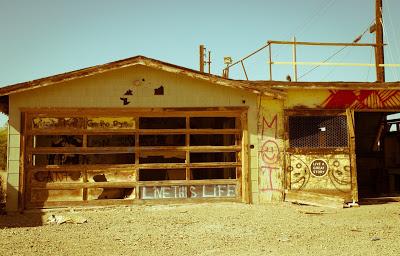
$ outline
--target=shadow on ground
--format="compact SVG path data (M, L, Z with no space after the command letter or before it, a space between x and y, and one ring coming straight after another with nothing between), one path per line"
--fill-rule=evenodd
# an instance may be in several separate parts
M0 200L0 229L5 228L31 227L41 226L44 224L42 218L44 213L38 211L36 212L23 212L25 213L17 212L5 212L5 203L4 199L2 203ZM18 191L15 190L12 186L8 186L7 191L8 195L18 195Z
M359 204L362 206L363 205L376 205L392 203L396 203L400 202L400 197L396 196L397 197L376 197L366 198L362 198L359 200Z

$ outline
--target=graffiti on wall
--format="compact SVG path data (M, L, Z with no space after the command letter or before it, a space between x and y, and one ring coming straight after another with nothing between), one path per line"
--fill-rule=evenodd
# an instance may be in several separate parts
M351 174L350 161L347 155L340 155L324 156L324 159L320 159L320 156L314 155L290 155L289 161L290 163L287 169L291 179L290 185L292 190L310 190L319 191L323 190L336 192L349 192L351 189ZM313 163L315 166L315 161L325 162L326 166L326 174L319 176L312 173Z
M357 90L353 91L347 90L329 90L330 94L326 100L321 105L325 108L350 108L359 109L382 108L398 108L400 105L400 91L390 90L383 90L379 91L375 90Z
M140 199L168 199L191 198L235 198L237 194L236 191L236 185L232 184L216 184L212 185L195 185L187 186L183 185L165 186L146 186L140 187Z
M259 147L259 163L260 185L260 191L262 192L275 191L282 192L282 188L275 183L279 179L281 168L281 150L279 146L278 137L278 114L273 114L269 118L263 115L260 116L258 124Z
M307 164L302 158L291 154L290 159L290 164L287 168L288 172L291 176L291 189L301 190L302 188L306 186L310 178L310 173L311 173Z
M330 180L336 189L343 192L347 191L351 189L351 172L350 163L346 163L342 164L341 161L337 160L333 160L331 164L332 165L331 170L328 174Z
M75 117L34 117L32 120L32 129L52 129L73 128L82 128L84 123L84 122L83 118Z
M134 129L135 127L135 118L133 117L89 117L87 120L87 128L88 130L99 129Z

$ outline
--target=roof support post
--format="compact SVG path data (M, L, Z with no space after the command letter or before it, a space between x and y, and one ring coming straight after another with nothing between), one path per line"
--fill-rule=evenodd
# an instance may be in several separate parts
M376 28L375 29L376 42L375 51L376 75L376 78L378 82L385 82L385 70L383 66L380 66L380 64L384 64L384 49L383 40L382 11L382 0L376 0L375 9L375 13L376 17L375 24Z
M269 51L269 71L270 81L272 81L272 63L273 65L272 60L272 48L271 43L268 43Z
M296 44L296 38L294 35L293 40L293 71L294 81L297 81L298 80L297 71L297 61Z

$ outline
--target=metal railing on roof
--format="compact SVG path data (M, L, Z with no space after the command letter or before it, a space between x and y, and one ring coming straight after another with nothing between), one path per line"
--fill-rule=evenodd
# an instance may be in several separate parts
M246 80L249 80L248 75L244 63L244 61L259 52L268 47L269 57L269 61L266 62L269 66L269 80L273 81L273 76L272 69L273 65L293 65L293 73L294 81L298 81L297 68L298 65L319 66L350 66L357 67L355 66L374 67L400 67L400 64L382 64L360 63L348 63L328 62L329 58L327 60L320 62L311 62L297 61L297 45L310 46L332 46L353 47L372 47L383 46L378 44L366 43L344 43L322 42L297 42L294 37L293 41L267 41L267 44L258 49L235 62L226 66L223 70L223 76L227 78L229 77L229 69L241 62L241 64ZM272 44L289 45L293 45L293 57L292 61L272 61Z

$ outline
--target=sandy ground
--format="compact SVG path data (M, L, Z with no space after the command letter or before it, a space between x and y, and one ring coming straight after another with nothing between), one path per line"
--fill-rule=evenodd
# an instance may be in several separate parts
M332 209L295 205L288 203L261 205L248 205L236 203L220 203L216 204L199 204L116 207L106 208L57 210L43 213L30 213L0 216L0 255L400 255L400 203L392 203L362 206L358 208ZM60 224L45 224L50 215L62 216L76 220L87 219L87 223L79 224L68 223Z

